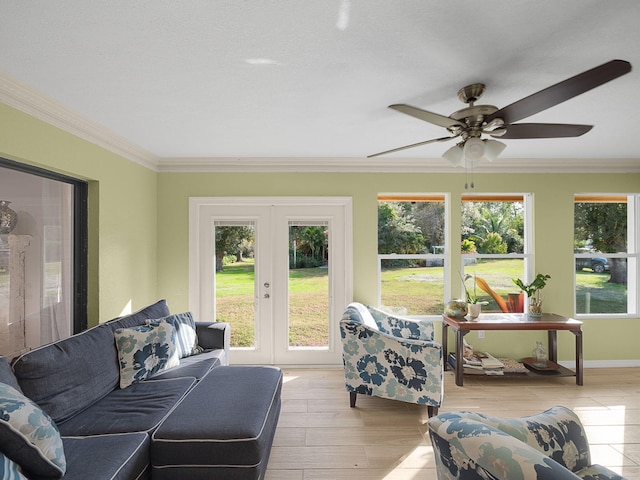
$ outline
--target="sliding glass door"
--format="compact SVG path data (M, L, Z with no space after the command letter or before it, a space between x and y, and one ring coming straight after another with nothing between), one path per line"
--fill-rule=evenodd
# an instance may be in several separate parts
M65 338L86 328L86 304L87 300L86 279L87 235L86 225L87 183L61 175L0 158L0 355L14 356L22 352L59 339Z

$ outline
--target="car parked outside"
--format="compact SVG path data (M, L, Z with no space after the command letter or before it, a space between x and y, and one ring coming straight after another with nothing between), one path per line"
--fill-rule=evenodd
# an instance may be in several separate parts
M575 258L575 262L576 270L581 270L586 268L591 270L596 273L603 273L610 270L610 267L607 259L599 257L592 257L590 258Z

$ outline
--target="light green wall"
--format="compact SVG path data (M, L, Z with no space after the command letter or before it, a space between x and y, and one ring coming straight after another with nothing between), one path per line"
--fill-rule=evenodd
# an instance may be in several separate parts
M194 196L349 196L353 197L354 263L354 299L364 302L376 303L376 270L377 194L383 192L439 192L451 194L452 212L451 238L459 238L459 197L464 191L464 176L460 174L213 174L156 173L0 103L0 156L49 169L90 181L90 324L109 319L129 308L135 310L160 298L167 298L173 311L188 310L188 198ZM553 280L545 290L545 309L571 316L573 306L572 219L574 192L640 193L640 175L564 174L502 174L497 175L475 175L476 192L530 192L534 194L536 270L550 274ZM639 319L613 320L588 320L584 325L585 360L638 360L637 338L640 331ZM477 348L505 355L522 356L528 354L540 334L488 332L485 340L478 340L471 334L467 337ZM573 353L572 334L559 333L559 359L570 360Z
M377 253L377 194L384 192L403 193L430 192L449 193L451 197L451 239L460 238L460 197L464 192L464 174L385 174L319 173L253 174L225 173L195 174L159 173L158 218L159 231L158 252L159 295L168 299L173 310L188 310L188 197L228 196L351 196L353 200L354 299L367 303L376 303ZM550 274L552 279L545 291L545 310L571 316L573 309L573 194L587 192L640 193L640 175L566 174L476 174L474 193L531 192L534 196L536 271ZM640 332L640 321L636 319L610 320L586 320L584 327L584 351L586 360L639 360L636 338ZM481 340L471 333L467 338L476 348L497 354L521 357L530 354L536 339L544 339L544 333L530 332L516 333L486 332L486 338ZM574 335L560 331L558 338L560 360L572 360L574 351Z
M0 156L66 174L89 182L89 313L88 324L93 325L119 315L128 308L135 310L157 300L156 238L157 234L156 173L0 103Z

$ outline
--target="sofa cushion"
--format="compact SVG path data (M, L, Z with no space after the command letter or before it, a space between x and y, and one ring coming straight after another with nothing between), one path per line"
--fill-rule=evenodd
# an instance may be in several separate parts
M0 472L2 480L28 480L24 475L20 466L4 455L5 454L0 453Z
M55 478L61 477L66 469L66 462L61 438L55 424L47 414L33 402L9 385L0 382L0 450L20 466L27 474Z
M127 480L143 478L149 464L149 436L145 433L127 433L115 435L105 435L85 437L63 437L68 466L63 480Z
M223 365L222 361L226 358L224 350L219 349L202 353L197 355L184 358L180 360L180 365L172 368L167 369L151 377L153 380L169 378L194 377L197 381L201 379L205 376L214 368L218 366Z
M159 380L149 380L135 384L125 389L117 389L93 405L69 420L58 424L58 428L63 436L81 436L135 432L148 432L156 427L195 383L195 378L186 377L182 378Z
M144 324L146 320L163 318L171 314L170 313L166 300L162 299L133 313L113 319L105 323L112 326L113 329L120 328L127 328L142 325Z
M275 367L247 366L221 366L213 370L197 384L153 434L151 454L154 479L197 478L262 478L268 459L281 407L282 371Z
M179 360L176 343L176 332L173 324L164 320L154 320L144 325L133 327L116 329L114 333L120 368L120 380L119 384L122 389L148 378L154 374L167 368L179 365Z
M33 350L22 355L14 362L13 367L23 392L49 414L56 423L63 421L83 410L106 395L118 386L119 378L119 369L112 327L102 324L85 331L54 343Z
M7 358L3 356L0 356L0 382L4 383L9 385L17 390L22 393L22 391Z
M162 319L172 324L176 332L176 344L179 358L183 358L200 353L203 351L198 345L198 338L196 332L196 326L193 318L191 312L186 312L167 316Z

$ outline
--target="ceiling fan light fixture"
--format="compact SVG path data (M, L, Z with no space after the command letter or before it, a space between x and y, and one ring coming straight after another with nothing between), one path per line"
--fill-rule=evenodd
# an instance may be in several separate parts
M443 154L443 158L449 161L453 166L457 167L463 165L463 148L459 145L455 145L449 149Z
M506 148L506 144L503 143L496 140L484 140L485 152L484 157L490 162L496 159L502 152Z
M466 141L463 149L464 155L466 159L472 162L478 161L484 157L485 151L485 147L483 141L479 138L471 138Z

